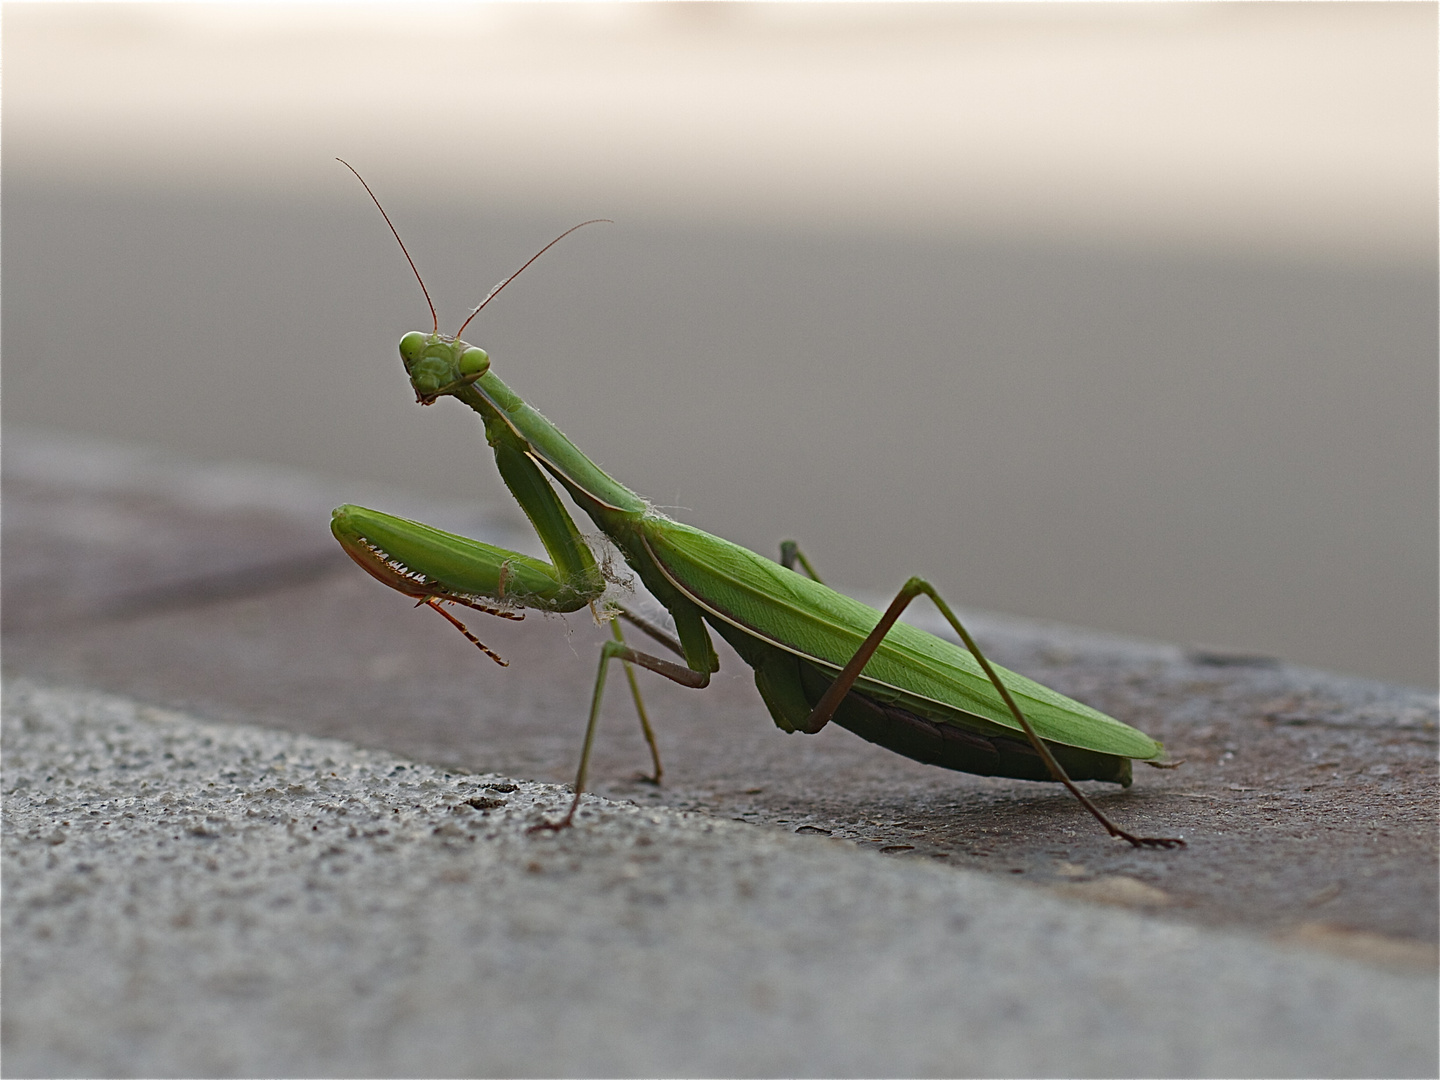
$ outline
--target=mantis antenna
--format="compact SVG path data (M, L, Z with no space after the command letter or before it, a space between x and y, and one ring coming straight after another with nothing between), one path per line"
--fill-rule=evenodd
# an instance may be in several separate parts
M368 184L355 168L343 159L335 158L356 176L379 210L401 248L422 290L432 315L433 333L438 334L438 317L434 304L422 279L397 230Z
M460 337L469 323L504 288L542 255L561 240L581 228L594 223L613 223L612 219L592 219L573 226L558 236L539 251L517 270L497 284L471 312L456 334L456 338Z
M561 240L584 226L599 223L613 223L612 219L591 219L571 227L542 248L517 270L497 284L470 313L454 337L459 338L469 324L481 310L510 283L542 255ZM375 204L398 243L422 290L432 315L432 333L438 334L438 315L427 288L396 228L381 204L361 174L345 160L337 157L338 161L355 175Z

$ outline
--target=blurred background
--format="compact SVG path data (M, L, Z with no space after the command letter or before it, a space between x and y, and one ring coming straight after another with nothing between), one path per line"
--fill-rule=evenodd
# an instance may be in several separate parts
M1432 4L652 4L634 5L6 5L3 18L4 427L99 436L206 460L253 460L371 481L503 507L505 494L467 410L416 410L394 350L404 330L430 328L423 298L381 218L335 155L351 160L386 202L451 332L487 289L572 223L604 215L529 269L466 333L490 350L498 373L614 475L684 520L766 553L795 536L831 583L884 594L921 572L958 603L1182 642L1207 643L1422 686L1437 680L1436 6Z

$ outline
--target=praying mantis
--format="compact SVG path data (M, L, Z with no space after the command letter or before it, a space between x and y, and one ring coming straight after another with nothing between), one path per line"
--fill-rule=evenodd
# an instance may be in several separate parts
M606 678L613 661L622 661L659 781L660 758L632 667L639 667L690 688L703 689L720 666L711 633L723 638L752 670L759 696L782 731L815 734L832 721L870 741L915 760L974 774L1060 782L1109 833L1137 847L1179 848L1183 839L1134 835L1113 823L1073 781L1097 780L1130 786L1132 759L1165 767L1161 743L1117 720L990 662L946 602L924 578L910 577L883 613L825 586L793 542L783 543L778 562L668 517L601 469L496 375L487 352L461 339L472 319L521 272L579 225L563 233L488 293L453 336L442 335L427 287L388 215L359 172L354 172L390 227L430 306L432 330L407 332L399 342L400 357L420 405L451 397L478 413L502 480L528 518L549 557L549 562L374 510L346 504L332 513L332 532L350 558L379 581L438 612L495 662L505 662L445 608L452 604L508 619L523 618L524 610L564 613L587 608L611 625L612 637L602 645L571 803L563 818L536 827L557 830L572 826L584 789ZM610 576L560 499L557 485L595 525L673 620L674 635L605 598ZM965 648L896 620L922 594L934 603ZM617 618L630 622L678 657L681 663L633 648L623 637Z

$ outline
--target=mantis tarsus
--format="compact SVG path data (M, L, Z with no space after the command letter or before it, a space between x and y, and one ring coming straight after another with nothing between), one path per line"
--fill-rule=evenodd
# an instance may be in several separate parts
M907 757L965 772L1061 782L1108 831L1136 846L1177 847L1183 839L1139 837L1117 827L1071 780L1088 779L1130 785L1132 759L1156 763L1164 748L1137 730L988 661L954 613L926 580L911 577L883 614L823 585L793 542L783 543L779 563L658 513L651 504L610 477L493 373L487 352L460 339L472 318L536 257L490 291L453 337L440 334L434 305L401 237L366 184L419 282L432 312L432 331L404 334L398 350L420 404L451 396L479 413L502 479L533 525L551 561L547 562L356 505L334 510L331 530L349 555L378 580L442 614L493 660L504 662L441 605L452 604L515 619L521 609L568 613L585 607L612 620L612 639L603 644L572 802L562 820L537 827L559 829L571 825L581 799L608 668L613 660L623 661L659 780L659 758L631 666L639 666L687 687L704 688L720 664L709 631L720 634L753 670L757 689L778 727L788 732L816 733L831 721ZM555 490L556 483L594 523L674 620L675 637L619 607L601 611L608 578ZM896 620L907 605L921 594L929 597L965 645L964 649ZM683 664L637 650L625 641L614 616L622 615L679 656Z

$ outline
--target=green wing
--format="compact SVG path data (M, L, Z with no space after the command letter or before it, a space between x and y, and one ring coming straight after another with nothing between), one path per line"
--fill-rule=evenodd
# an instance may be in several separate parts
M705 611L779 648L840 671L878 621L882 613L733 543L679 523L652 517L643 528L644 539L661 570ZM865 668L861 683L871 690L886 689L894 700L931 703L928 715L944 720L947 713L964 712L1018 732L1018 725L970 652L905 623L895 624ZM1150 759L1163 753L1160 744L1133 728L1020 675L996 667L1006 685L1038 733L1048 741L1128 758Z

